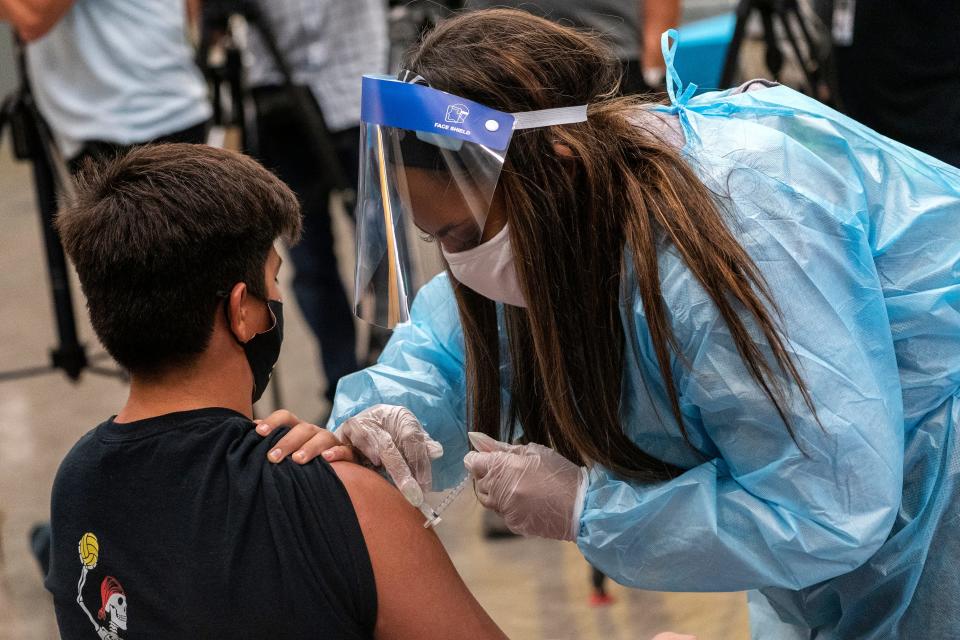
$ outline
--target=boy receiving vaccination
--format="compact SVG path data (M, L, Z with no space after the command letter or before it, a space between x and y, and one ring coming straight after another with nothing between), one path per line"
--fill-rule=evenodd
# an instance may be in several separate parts
M255 433L251 407L264 390L282 346L283 310L277 277L282 262L273 244L280 238L295 240L301 227L298 202L286 186L254 161L239 154L198 145L146 145L101 166L88 165L78 180L76 199L59 215L58 228L81 281L94 329L107 350L131 375L129 398L119 412L85 435L63 461L52 489L52 559L45 586L53 593L60 632L64 639L138 637L325 638L504 637L467 590L433 533L422 528L422 517L387 483L370 470L348 463L269 464L266 455L280 434L263 439Z

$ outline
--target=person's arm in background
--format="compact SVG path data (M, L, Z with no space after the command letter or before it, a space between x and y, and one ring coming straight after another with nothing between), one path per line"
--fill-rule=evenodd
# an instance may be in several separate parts
M187 31L191 42L196 44L200 42L202 35L202 16L202 0L186 0L185 5Z
M0 0L0 19L11 23L23 41L28 42L36 40L44 35L63 17L73 4L74 0Z
M665 66L660 47L661 34L668 29L675 28L679 25L681 14L681 5L680 0L640 0L641 27L642 31L641 36L642 48L640 61L644 80L651 87L661 86L665 72Z
M201 17L202 4L202 0L186 0L185 4L187 20L189 25L194 26L198 25Z
M377 618L374 636L379 640L400 640L430 637L449 638L501 639L506 637L476 600L465 585L433 530L423 528L424 517L405 500L399 492L373 471L351 463L337 462L332 465L349 495L362 531L375 577L377 596Z

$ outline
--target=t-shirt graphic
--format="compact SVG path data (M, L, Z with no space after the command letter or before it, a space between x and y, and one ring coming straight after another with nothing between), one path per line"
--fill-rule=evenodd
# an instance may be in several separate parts
M100 586L100 595L101 605L95 618L85 606L83 593L88 573L95 569L98 562L100 549L98 540L95 534L88 532L81 537L78 545L80 559L82 566L80 579L78 585L77 603L91 621L98 636L105 640L122 640L118 632L127 630L127 597L120 582L114 576L104 576ZM100 623L105 622L106 626Z

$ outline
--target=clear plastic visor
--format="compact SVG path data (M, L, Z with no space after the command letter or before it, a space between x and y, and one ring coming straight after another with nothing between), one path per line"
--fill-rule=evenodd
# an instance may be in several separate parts
M357 216L357 261L355 287L355 311L357 316L373 324L388 328L409 319L409 307L412 299L413 267L424 259L419 254L425 251L437 254L440 246L451 254L476 247L480 243L507 150L496 150L478 143L429 132L398 128L365 122L361 132L361 162Z

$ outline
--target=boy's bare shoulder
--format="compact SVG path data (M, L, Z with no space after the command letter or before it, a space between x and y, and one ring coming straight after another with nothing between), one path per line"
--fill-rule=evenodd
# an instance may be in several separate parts
M423 518L419 511L407 502L396 488L376 472L358 464L343 461L330 464L346 489L362 527L372 518L385 522L392 522L397 526L408 526L412 523L422 527Z

